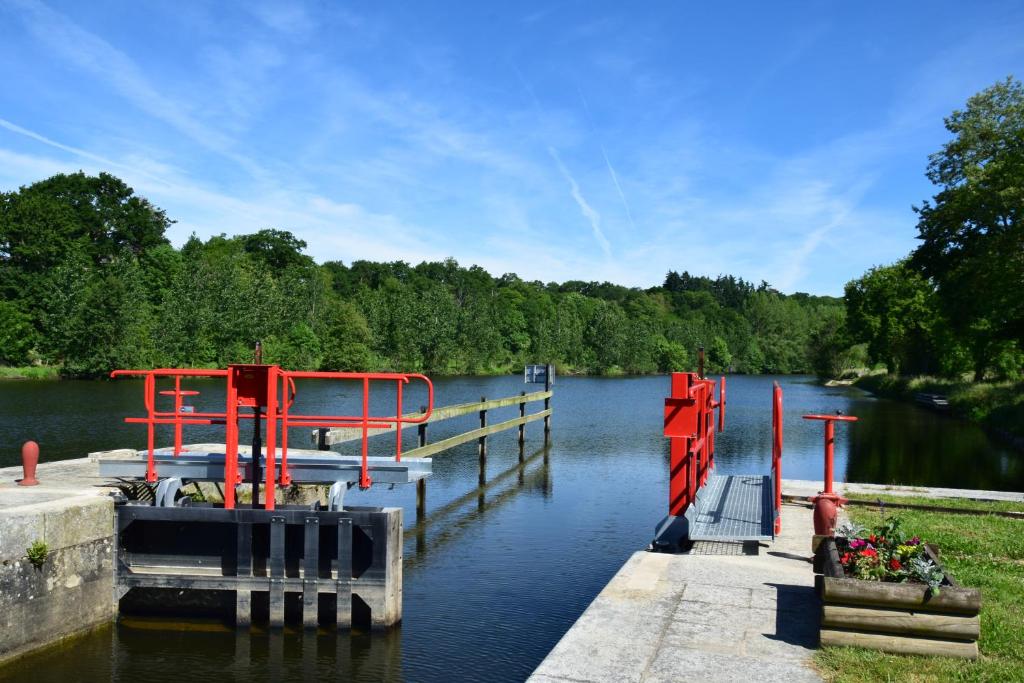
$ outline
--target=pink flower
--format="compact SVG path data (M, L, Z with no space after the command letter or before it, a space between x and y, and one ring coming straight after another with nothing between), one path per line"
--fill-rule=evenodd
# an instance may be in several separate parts
M856 550L863 547L867 545L867 541L857 538L859 539L854 539L849 542L849 546L852 550Z

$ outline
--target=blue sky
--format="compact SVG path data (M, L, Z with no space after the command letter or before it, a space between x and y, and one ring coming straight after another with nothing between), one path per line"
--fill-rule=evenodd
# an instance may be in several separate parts
M179 246L191 235L237 234L269 227L288 229L307 241L315 259L420 261L446 258L543 281L604 280L639 286L659 285L668 269L768 281L782 290L833 294L872 265L892 262L914 248L916 231L912 206L934 193L924 174L928 156L948 138L941 120L973 93L1011 74L1024 78L1024 4L1016 2L797 3L597 2L496 3L244 2L49 2L0 0L0 189L11 190L58 172L106 170L121 177L178 221L168 235Z

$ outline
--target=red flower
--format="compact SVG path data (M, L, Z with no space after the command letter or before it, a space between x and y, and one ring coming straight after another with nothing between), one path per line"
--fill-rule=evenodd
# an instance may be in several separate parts
M902 566L901 562L897 559L891 559L889 564L889 568L895 571L901 570Z
M868 539L870 543L874 544L877 542L877 538L875 534L871 534Z
M853 559L853 554L849 552L844 553L840 559L842 564L849 564Z
M878 555L877 551L873 548L868 548L861 551L860 555L864 557L869 557L876 558Z

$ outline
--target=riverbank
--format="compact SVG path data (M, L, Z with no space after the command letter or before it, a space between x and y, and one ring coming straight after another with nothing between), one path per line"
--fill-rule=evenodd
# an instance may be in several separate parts
M925 376L919 377L906 377L883 374L873 374L858 378L853 385L879 396L907 402L914 402L917 393L941 394L947 398L951 412L954 416L980 424L1012 442L1017 448L1024 449L1024 382L966 382Z
M49 366L45 365L39 366L31 365L33 366L0 366L0 380L53 380L62 378L60 374L61 370L60 366Z
M979 645L982 656L976 661L951 658L896 655L861 649L825 647L816 654L815 663L826 680L835 683L905 680L1024 680L1024 612L1020 608L1024 601L1024 520L992 515L981 516L913 510L890 510L885 514L897 514L902 521L904 530L936 544L940 548L943 564L960 583L982 589L981 632ZM847 512L852 521L867 526L878 523L881 517L879 509L848 505ZM1024 503L988 503L975 500L968 505L971 510L1012 511L1024 512ZM886 496L888 502L912 504L921 503L919 499Z

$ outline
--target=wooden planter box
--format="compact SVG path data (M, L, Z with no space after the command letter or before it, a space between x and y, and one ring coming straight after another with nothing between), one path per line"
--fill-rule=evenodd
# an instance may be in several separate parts
M862 647L896 653L951 656L977 659L980 628L979 616L981 597L979 589L961 587L946 571L932 547L926 547L927 556L939 566L945 576L938 595L930 595L926 585L910 583L889 583L846 578L840 562L835 540L829 537L819 546L817 562L822 574L818 584L823 604L821 623L821 645Z

